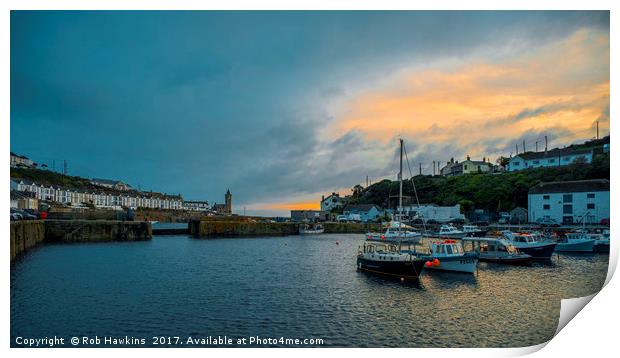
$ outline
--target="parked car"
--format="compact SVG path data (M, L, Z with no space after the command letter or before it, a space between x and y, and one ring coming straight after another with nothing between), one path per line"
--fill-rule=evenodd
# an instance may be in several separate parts
M347 216L345 215L339 215L336 217L336 221L339 222L347 222L348 220Z
M464 219L460 218L456 218L451 220L450 219L449 223L463 225L461 224L465 224L466 221Z
M551 218L545 217L544 217L536 220L536 224L538 224L543 227L559 227L560 225L557 221Z

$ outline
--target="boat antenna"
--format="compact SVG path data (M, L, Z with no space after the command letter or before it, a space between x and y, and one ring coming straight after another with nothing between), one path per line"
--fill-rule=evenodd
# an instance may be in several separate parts
M413 186L414 193L416 200L416 202L418 209L420 208L420 205L418 196L416 188L414 179L408 158L407 152L405 147L403 147L407 164L411 180L411 182ZM423 218L422 222L424 231L426 232L425 220ZM419 210L418 211L419 214Z

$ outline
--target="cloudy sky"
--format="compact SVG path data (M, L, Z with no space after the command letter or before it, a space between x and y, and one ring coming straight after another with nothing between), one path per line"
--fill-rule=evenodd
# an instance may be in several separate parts
M234 212L287 215L291 208L318 208L321 193L343 192L357 183L395 177L397 138L404 137L411 166L432 173L433 162L454 159L510 156L525 139L527 150L542 149L545 135L553 148L594 137L597 120L603 136L609 132L609 12L420 12L58 12L11 12L11 150L60 169L65 158L71 175L120 179L142 189L182 194L186 199L222 202L227 187L233 192Z

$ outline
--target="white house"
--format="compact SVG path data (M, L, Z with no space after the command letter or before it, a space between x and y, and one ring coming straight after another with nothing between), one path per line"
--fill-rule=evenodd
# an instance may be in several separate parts
M344 206L344 198L341 198L338 193L333 192L332 194L326 197L322 196L322 199L320 205L320 210L323 211L330 211L335 208Z
M18 155L12 152L10 154L10 165L12 168L23 167L32 168L36 167L36 163L27 157L25 156Z
M403 215L407 216L412 219L419 218L426 221L433 220L439 222L448 222L454 220L465 220L465 216L461 213L461 209L459 204L452 206L439 206L434 204L418 205L407 206L403 207Z
M490 161L483 157L482 161L471 160L471 159L468 155L466 160L462 162L455 161L452 159L447 162L446 166L440 169L440 174L443 176L452 176L465 174L478 173L486 173L493 172L494 166Z
M573 181L541 183L531 188L528 194L528 218L531 223L541 218L550 218L565 224L586 222L587 223L598 223L603 219L610 219L610 182L604 179Z
M362 222L374 221L378 219L382 216L382 210L375 205L371 204L360 204L356 205L347 205L343 210L343 214L347 216L355 215L359 215Z
M147 193L129 192L121 194L117 194L101 191L91 191L40 185L31 181L20 179L11 179L11 189L18 191L30 192L33 193L35 198L41 200L53 201L67 205L78 206L85 204L91 204L97 207L104 208L120 209L126 207L135 209L139 207L181 210L184 206L182 197L179 195L168 195L157 193Z
M210 207L209 208L209 203L206 201L184 201L183 204L183 209L189 211L198 211L196 212L208 211Z
M593 154L593 150L578 150L566 148L563 149L557 148L548 151L538 152L528 152L516 155L517 156L511 158L506 169L508 171L515 171L532 168L545 167L554 167L572 164L579 160L589 163L592 163Z

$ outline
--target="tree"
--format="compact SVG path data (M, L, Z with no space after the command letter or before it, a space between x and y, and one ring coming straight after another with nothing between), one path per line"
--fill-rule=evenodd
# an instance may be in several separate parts
M501 157L497 158L496 163L502 167L504 167L505 168L508 164L510 160L511 159L506 157L500 156Z
M356 185L352 188L353 196L353 197L357 197L356 198L361 196L364 189L360 184Z

